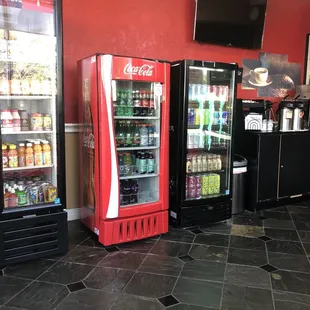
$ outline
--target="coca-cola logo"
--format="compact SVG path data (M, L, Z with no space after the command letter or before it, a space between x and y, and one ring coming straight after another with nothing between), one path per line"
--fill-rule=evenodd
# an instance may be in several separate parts
M95 148L95 144L94 135L92 134L88 134L90 135L84 135L83 138L83 146L89 148L93 149Z
M146 76L151 77L153 74L153 70L154 66L145 64L141 66L134 66L130 63L129 63L125 66L124 70L124 74L129 75L133 75Z

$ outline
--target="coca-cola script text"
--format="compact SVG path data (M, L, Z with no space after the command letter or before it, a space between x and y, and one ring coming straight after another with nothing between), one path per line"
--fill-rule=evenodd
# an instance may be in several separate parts
M133 64L129 63L125 66L124 70L124 74L128 75L132 75L147 76L149 77L153 75L153 70L154 66L145 64L141 66L133 66L131 65Z

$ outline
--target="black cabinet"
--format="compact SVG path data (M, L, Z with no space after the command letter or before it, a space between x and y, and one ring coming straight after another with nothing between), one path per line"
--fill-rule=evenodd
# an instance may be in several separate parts
M235 153L242 155L248 159L248 168L246 188L247 198L247 204L246 208L252 211L259 209L276 206L286 199L308 195L310 192L310 166L308 162L310 159L310 132L289 132L285 133L275 132L270 133L252 132L244 132L243 137L243 143L240 143L235 150Z
M310 192L310 167L309 163L310 157L310 134L292 134L281 135L280 154L280 158L279 189L279 197L287 197L304 194Z

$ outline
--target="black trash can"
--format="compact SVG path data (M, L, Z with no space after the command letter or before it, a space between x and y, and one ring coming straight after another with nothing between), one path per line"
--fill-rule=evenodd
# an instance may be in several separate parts
M233 184L232 205L232 214L238 214L244 212L245 206L245 181L247 170L247 159L239 155L234 155L233 160Z

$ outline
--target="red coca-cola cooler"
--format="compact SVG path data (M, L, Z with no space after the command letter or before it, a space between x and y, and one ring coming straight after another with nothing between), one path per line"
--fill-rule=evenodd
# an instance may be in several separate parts
M128 242L154 236L168 231L169 153L169 95L170 67L168 63L152 60L97 54L82 60L78 62L79 90L79 122L81 127L80 136L80 195L81 221L99 236L99 242L106 245Z

